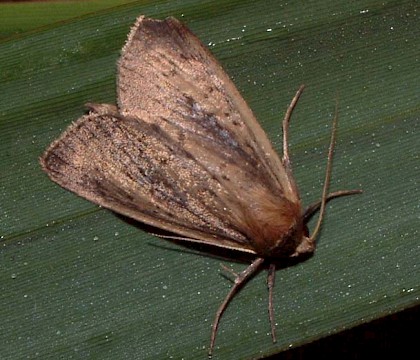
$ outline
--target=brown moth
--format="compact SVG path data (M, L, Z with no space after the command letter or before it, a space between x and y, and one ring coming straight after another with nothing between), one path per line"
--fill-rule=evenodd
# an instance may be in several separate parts
M212 328L209 356L212 353L220 319L229 302L240 288L257 272L268 264L269 312L272 336L275 342L275 332L272 300L276 259L291 258L313 253L327 201L336 197L359 193L361 190L339 191L328 194L337 116L333 124L325 181L321 200L311 205L304 210L292 172L288 149L288 128L291 114L303 89L299 89L292 101L283 120L283 155L280 159L249 107L215 58L191 31L173 17L162 21L140 16L131 30L118 63L117 106L106 104L88 104L90 112L77 120L56 140L50 145L40 160L43 169L55 183L99 205L139 221L176 234L175 239L201 243L253 255L255 259L245 270L237 274L232 288L218 310ZM310 237L306 223L317 210L321 210L318 221Z

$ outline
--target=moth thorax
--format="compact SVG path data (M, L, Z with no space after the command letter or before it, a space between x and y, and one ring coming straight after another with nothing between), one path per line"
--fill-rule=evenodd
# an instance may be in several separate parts
M245 219L248 229L248 237L253 247L257 254L263 257L288 257L295 253L297 248L302 241L304 234L304 226L302 222L300 203L294 203L284 198L277 199L271 198L262 198L259 203L255 203L248 208L245 215Z

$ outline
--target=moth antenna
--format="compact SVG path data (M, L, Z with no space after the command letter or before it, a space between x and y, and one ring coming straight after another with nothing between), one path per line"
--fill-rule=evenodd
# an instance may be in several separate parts
M338 117L338 100L337 98L335 113L332 128L330 143L329 147L327 165L324 183L320 207L320 212L318 220L315 228L312 234L309 239L310 242L313 242L316 238L320 230L324 215L325 211L325 207L327 202L328 196L328 190L331 176L332 164L333 155L335 146Z
M223 313L234 296L237 292L249 279L253 275L259 270L264 261L264 258L257 258L244 270L237 276L232 287L222 303L219 307L216 314L212 327L211 340L208 355L211 359L213 351L216 337L220 320Z

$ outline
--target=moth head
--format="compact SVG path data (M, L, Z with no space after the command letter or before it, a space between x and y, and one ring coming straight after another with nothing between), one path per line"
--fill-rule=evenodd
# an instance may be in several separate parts
M302 255L309 255L313 253L315 249L315 243L312 237L310 237L308 229L301 216L299 216L294 218L295 222L291 223L287 233L278 234L277 238L273 241L272 246L267 255L273 258L296 257Z

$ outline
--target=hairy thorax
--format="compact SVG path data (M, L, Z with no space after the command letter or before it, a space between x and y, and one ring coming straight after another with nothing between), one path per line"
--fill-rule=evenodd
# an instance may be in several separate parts
M276 258L289 257L295 255L299 246L306 238L305 227L302 221L301 207L300 203L294 203L283 197L277 198L264 196L266 197L260 197L258 202L250 203L244 211L244 221L246 224L246 234L253 246L254 250L259 256Z

